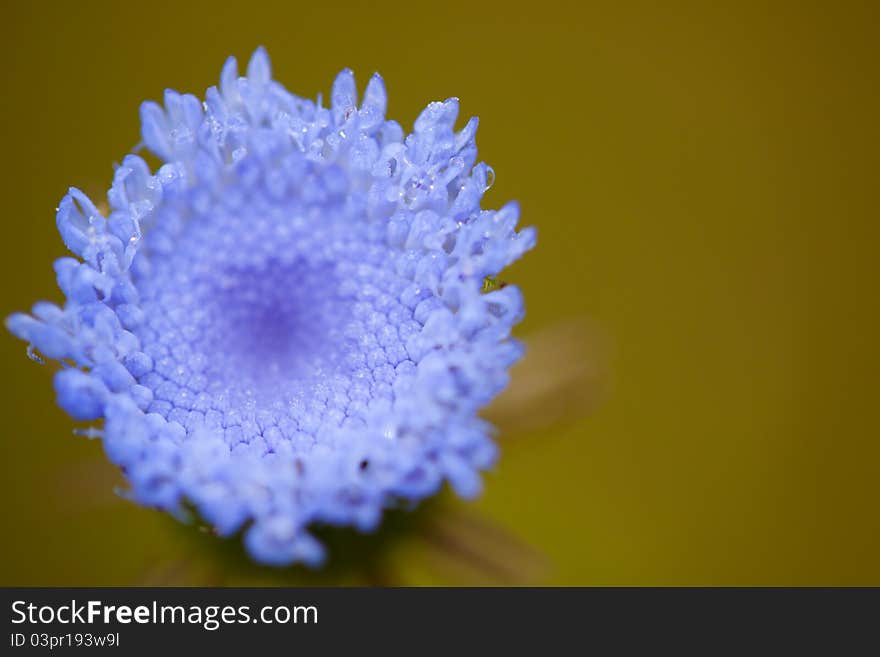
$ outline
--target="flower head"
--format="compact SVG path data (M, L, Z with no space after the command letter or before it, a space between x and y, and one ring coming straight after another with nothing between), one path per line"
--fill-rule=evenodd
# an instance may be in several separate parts
M429 497L447 480L464 497L480 491L479 471L493 464L497 449L477 411L506 385L508 368L522 353L509 332L524 313L520 293L513 285L487 292L482 283L534 245L534 230L515 231L519 209L512 203L495 212L479 208L492 169L476 162L475 118L455 133L458 100L431 103L418 118L410 135L385 117L386 93L381 77L372 77L359 105L353 73L343 70L333 84L330 107L292 95L271 78L268 55L258 48L241 78L231 57L203 101L167 90L163 106L148 101L140 107L144 145L164 162L154 174L138 155L127 155L115 172L105 217L81 191L72 188L57 209L57 226L65 244L79 258L60 258L54 265L66 301L62 307L43 302L6 320L9 329L44 356L62 362L54 379L59 405L77 420L104 419L103 444L109 459L123 469L135 501L176 513L189 504L223 536L242 530L252 558L269 564L321 563L325 550L309 533L309 525L324 523L375 529L388 505Z

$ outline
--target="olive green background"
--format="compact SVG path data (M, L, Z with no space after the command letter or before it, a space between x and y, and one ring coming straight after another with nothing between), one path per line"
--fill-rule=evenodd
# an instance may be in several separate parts
M535 550L533 584L880 584L880 433L878 429L878 96L878 11L872 3L428 3L424 4L152 2L3 3L0 126L3 237L1 314L27 309L37 298L60 300L50 262L65 252L54 226L54 207L71 184L101 199L117 162L138 142L138 102L159 97L166 86L200 94L217 80L226 55L244 62L259 43L269 48L275 77L300 96L327 95L337 70L352 67L362 87L375 69L383 73L390 96L389 114L408 128L426 102L458 95L464 119L478 114L480 154L498 173L485 207L519 199L524 223L538 226L539 246L504 275L523 288L529 312L517 334L538 344L515 374L510 395L527 400L498 413L503 455L479 502L443 502L456 512L478 516ZM117 481L97 442L70 435L74 423L55 406L48 368L27 360L23 343L0 335L3 367L0 584L126 584L147 581L193 583L211 552L192 551L174 521L114 496ZM486 583L481 574L437 568L417 545L397 549L395 583ZM535 381L550 386L536 403ZM272 583L274 572L260 571L258 582ZM575 372L553 382L563 364ZM237 581L234 562L223 581Z

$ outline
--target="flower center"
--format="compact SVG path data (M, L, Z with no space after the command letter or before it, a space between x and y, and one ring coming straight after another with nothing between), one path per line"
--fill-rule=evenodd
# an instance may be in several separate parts
M144 273L135 277L147 323L138 330L143 349L153 360L153 370L138 378L154 395L148 411L158 413L191 431L203 424L221 431L232 448L241 442L263 453L274 451L280 440L302 451L337 434L340 428L365 425L374 411L393 402L392 387L399 372L413 370L405 345L407 338L422 328L400 298L409 281L395 272L395 255L384 243L384 230L369 222L292 205L285 207L250 207L249 217L233 216L221 207L180 221L166 220L146 237L148 248L139 255Z
M345 363L341 361L345 346L341 331L340 319L351 316L351 300L341 297L335 271L329 263L311 263L301 260L287 266L274 261L252 269L230 268L204 288L205 297L197 302L206 311L195 316L191 332L202 337L192 344L202 355L211 379L225 382L233 391L246 392L270 400L296 393L316 377L344 370Z

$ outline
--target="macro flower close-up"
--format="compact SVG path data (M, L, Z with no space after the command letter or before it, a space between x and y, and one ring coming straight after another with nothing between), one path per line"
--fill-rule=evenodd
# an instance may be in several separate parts
M874 308L876 216L877 11L868 4L767 6L763 3L467 3L259 1L90 2L8 3L0 26L4 59L0 135L6 247L0 260L3 377L0 493L9 540L0 542L0 584L12 587L180 587L230 591L282 587L281 602L309 603L312 590L351 588L860 586L880 581L880 475L875 406L880 316ZM466 591L475 607L373 604L363 597L352 626L328 608L326 630L358 640L388 619L426 637L467 618L450 637L540 628L544 640L589 606L510 600L518 611ZM23 624L8 630L26 638L67 629ZM258 622L243 637L269 637ZM125 651L136 635L120 627Z
M509 369L524 353L510 333L525 311L518 287L497 282L500 271L535 245L534 229L517 230L520 209L512 202L496 210L482 209L481 200L495 173L477 158L475 118L456 131L458 99L429 103L408 134L386 115L387 96L382 78L374 74L360 99L352 71L341 71L326 102L298 97L272 78L268 54L258 48L241 77L234 58L225 62L218 86L207 89L204 99L167 90L162 105L147 101L140 107L142 146L160 161L154 171L137 148L117 165L105 204L72 187L57 207L57 228L71 255L54 262L58 285L66 298L63 304L41 302L6 319L9 330L27 343L32 359L57 362L54 381L58 404L74 419L96 423L84 432L100 438L108 458L123 471L131 500L185 518L196 515L222 537L241 533L249 555L259 563L321 565L328 555L310 530L318 524L376 530L386 509L410 506L438 492L446 481L463 498L477 495L482 474L498 457L492 427L477 413L507 385Z

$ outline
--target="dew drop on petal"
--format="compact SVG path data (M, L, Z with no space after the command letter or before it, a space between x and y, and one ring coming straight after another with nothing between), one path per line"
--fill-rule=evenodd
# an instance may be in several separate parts
M486 185L485 190L489 189L495 184L496 175L494 170L490 165L486 169Z

